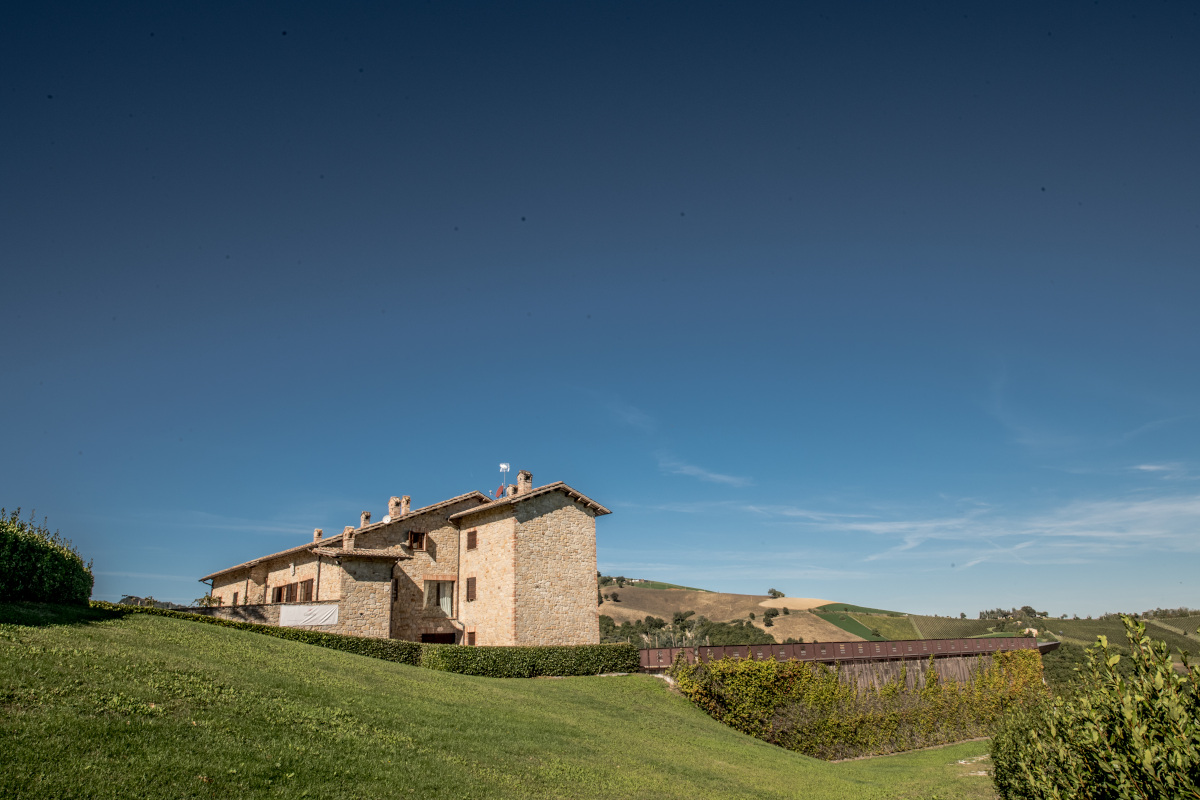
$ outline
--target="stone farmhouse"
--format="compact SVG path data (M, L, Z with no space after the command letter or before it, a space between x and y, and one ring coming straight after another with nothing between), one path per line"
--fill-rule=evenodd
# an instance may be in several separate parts
M409 496L390 498L388 516L374 524L365 510L358 525L328 538L317 528L311 542L205 575L220 606L196 611L226 618L371 637L475 645L561 645L598 643L595 518L612 512L561 481L533 489L531 473L520 471L516 485L505 486L502 497L494 499L475 491L412 511Z

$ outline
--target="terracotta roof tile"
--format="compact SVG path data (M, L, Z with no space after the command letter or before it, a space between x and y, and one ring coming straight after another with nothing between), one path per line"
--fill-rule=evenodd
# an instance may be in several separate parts
M523 494L494 500L478 507L455 513L448 518L453 522L474 514L516 504L535 497L556 491L560 491L572 499L594 510L595 516L601 516L612 512L600 504L560 481L531 490Z
M312 549L315 545L320 546L340 544L344 535L341 533L322 538L319 542L310 541L304 544L248 561L231 567L216 571L199 579L201 582L210 580L218 576L252 567L261 563ZM409 520L419 516L438 511L448 506L471 499L475 499L482 503L489 504L487 496L477 490L409 512L387 522L381 521L355 530L356 535L365 531L371 531L393 523Z

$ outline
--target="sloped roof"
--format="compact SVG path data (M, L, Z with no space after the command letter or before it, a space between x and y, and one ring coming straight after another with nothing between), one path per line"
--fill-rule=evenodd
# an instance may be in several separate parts
M198 580L202 582L224 574L250 568L264 562L310 550L316 546L325 546L341 543L344 533L339 533L323 538L317 542L312 541L271 554L260 557L231 567L216 571ZM475 499L484 504L489 502L487 496L477 490L415 510L385 522L381 521L354 530L355 534L378 529L391 524L412 519L419 516L437 511L451 505L471 499Z
M318 555L334 558L345 559L361 558L366 559L411 559L411 556L401 552L384 549L359 549L347 550L339 548L317 547L312 547L310 551Z
M478 513L516 504L543 495L556 491L561 492L577 502L593 510L596 516L601 516L612 512L600 504L560 481L534 489L522 494L491 501L478 507L455 513L448 518L452 521L457 521Z

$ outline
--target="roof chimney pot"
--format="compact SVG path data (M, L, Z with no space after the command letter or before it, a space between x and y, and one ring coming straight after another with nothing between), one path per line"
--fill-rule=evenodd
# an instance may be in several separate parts
M342 550L354 550L354 536L355 530L353 526L346 526L343 531L342 544Z
M400 510L401 514L406 514L410 513L410 509L411 497L406 495L400 498Z
M371 511L362 511L360 517L360 528L365 527L370 524L371 515Z
M314 543L322 541L323 535L323 530L319 528L315 528L313 534L313 539Z
M532 476L530 472L526 470L520 470L517 476L517 495L523 495L529 493L532 489Z

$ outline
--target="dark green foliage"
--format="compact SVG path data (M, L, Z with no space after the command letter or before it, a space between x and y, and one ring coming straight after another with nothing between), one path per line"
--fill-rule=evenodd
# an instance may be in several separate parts
M0 601L20 601L77 604L87 604L93 587L93 577L90 563L86 564L71 544L56 531L52 533L44 524L36 524L31 516L29 521L20 521L18 509L10 514L0 508Z
M671 624L660 618L649 616L640 621L632 622L627 621L618 626L611 617L602 614L599 618L601 642L628 642L638 647L674 647L712 645L761 644L772 644L776 642L770 635L747 620L724 623L711 621L704 617L694 617L695 611L675 612Z
M785 596L784 592L772 588L768 590L768 595L773 598L780 598Z
M1146 636L1143 623L1123 619L1132 669L1127 676L1117 667L1126 659L1112 649L1104 636L1086 652L1086 664L1073 695L1035 703L1011 716L994 735L991 746L995 785L1005 800L1041 800L1045 798L1079 798L1083 800L1131 800L1145 798L1200 798L1200 666L1191 667L1184 676L1174 669L1167 646Z
M1008 708L1024 704L1044 693L1038 652L1029 650L997 653L986 666L982 662L969 685L940 681L930 661L918 688L908 689L905 674L879 686L859 686L850 675L839 675L836 667L794 660L727 659L690 665L681 656L669 671L683 694L716 719L736 729L794 751L825 759L840 759L895 752L985 736Z
M627 645L588 645L545 647L479 647L456 645L425 644L398 640L361 637L234 621L202 615L141 606L121 606L104 602L93 602L91 607L116 613L146 613L233 628L394 662L444 671L492 677L522 677L592 675L608 672L632 672L640 669L637 648Z
M321 632L228 620L209 616L143 606L123 606L94 600L91 607L125 613L142 613L188 620L267 635L277 638L290 640L414 666L420 666L421 643L387 639L379 639Z
M483 647L443 644L421 644L420 665L426 668L462 674L502 678L527 678L543 676L577 676L621 672L636 672L640 669L638 649L629 643L591 645L524 647Z

